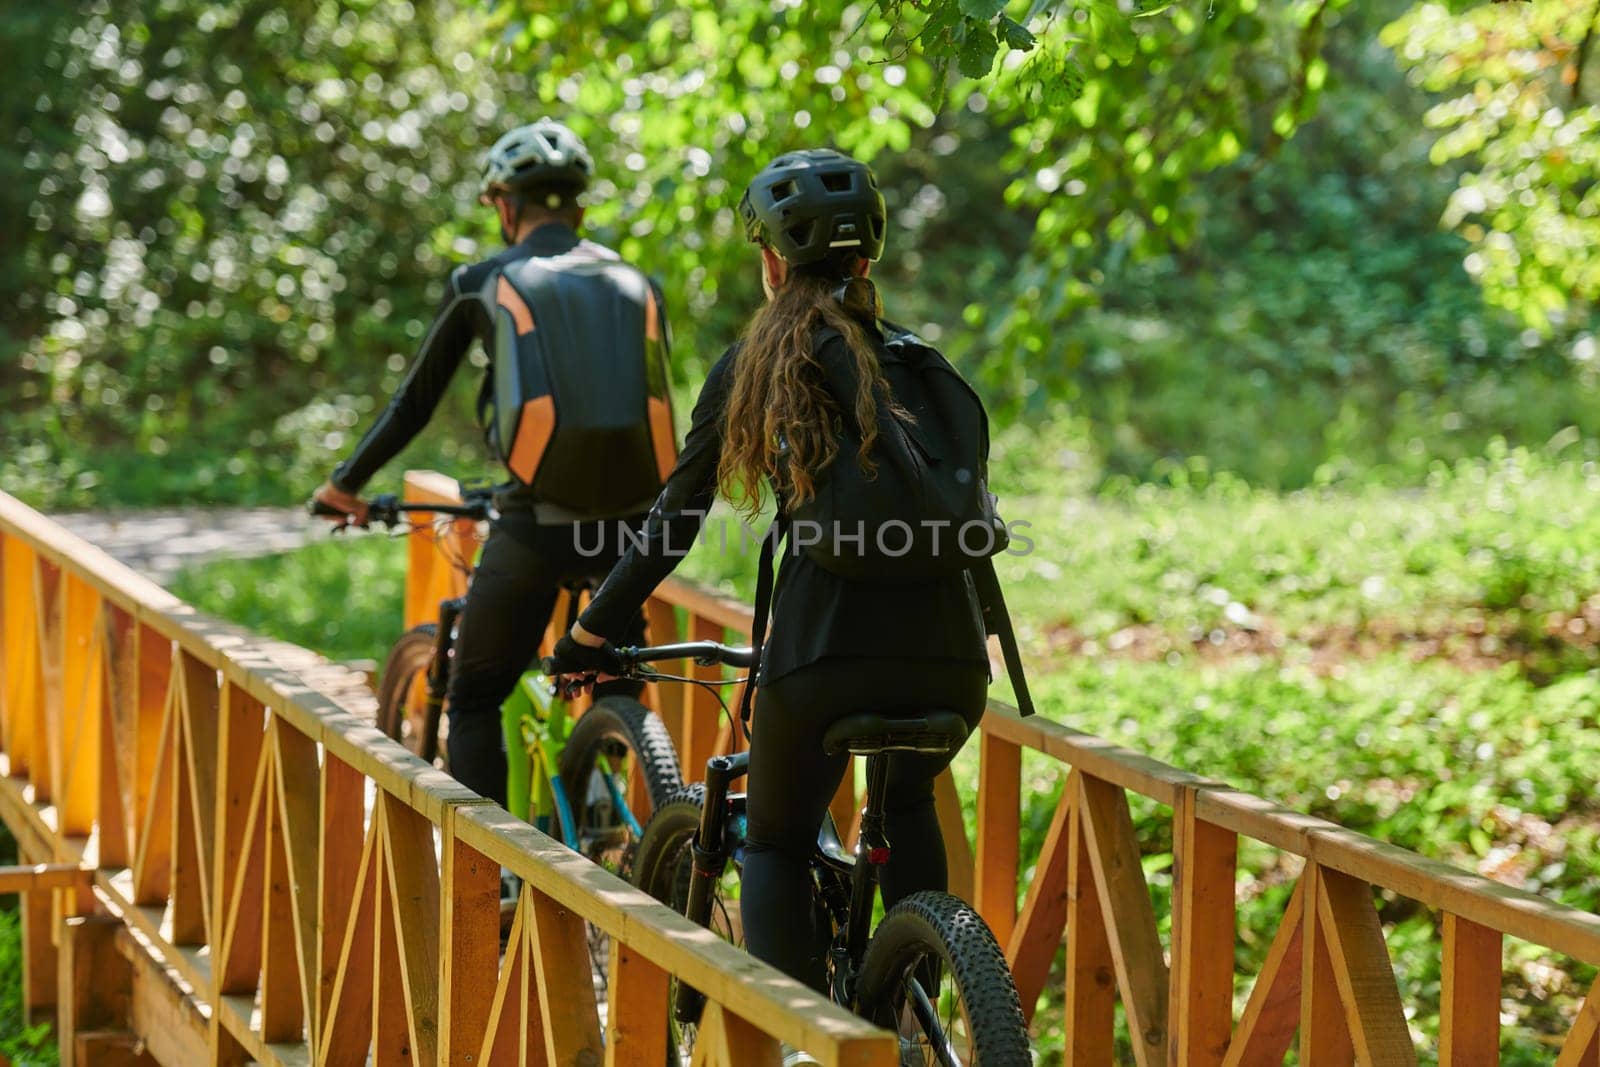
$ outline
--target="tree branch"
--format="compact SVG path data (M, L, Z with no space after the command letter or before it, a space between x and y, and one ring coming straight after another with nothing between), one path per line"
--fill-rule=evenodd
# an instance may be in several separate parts
M1600 25L1600 0L1598 0L1586 31L1578 47L1574 62L1574 77L1571 87L1569 104L1574 107L1579 106L1583 101L1583 80L1585 67L1597 29Z

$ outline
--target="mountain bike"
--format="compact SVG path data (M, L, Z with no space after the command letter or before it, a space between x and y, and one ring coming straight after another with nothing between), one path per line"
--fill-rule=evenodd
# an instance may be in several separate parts
M508 761L507 810L625 878L649 813L683 787L677 759L668 731L657 715L632 698L613 695L598 700L578 715L570 701L533 669L523 675L501 709ZM441 601L437 621L422 623L403 634L390 650L379 678L377 726L422 759L448 770L446 699L454 640L465 596ZM392 494L376 496L369 502L368 523L434 537L452 564L471 580L473 566L441 531L457 518L483 522L493 518L492 487L463 487L461 504L405 503ZM571 615L589 584L581 581L564 585ZM432 514L435 523L413 528L406 515ZM316 504L312 514L331 514L327 506Z
M950 711L934 710L915 716L852 715L837 721L824 735L825 750L867 757L867 790L854 854L845 848L830 814L824 818L810 863L816 929L829 935L826 956L829 995L835 1002L900 1035L901 1063L947 1067L1023 1067L1032 1063L1028 1035L1015 984L993 934L971 905L945 892L920 891L895 904L872 929L880 872L893 849L884 832L889 754L898 752L946 755L959 749L969 733L964 719ZM695 922L737 942L740 930L727 901L735 888L728 869L743 867L745 796L730 787L748 772L749 752L711 757L704 780L659 806L645 829L633 866L634 884ZM708 641L619 650L625 677L666 679L647 664L677 659L749 669L752 651ZM668 1062L675 1067L686 1060L705 1000L692 986L673 984Z

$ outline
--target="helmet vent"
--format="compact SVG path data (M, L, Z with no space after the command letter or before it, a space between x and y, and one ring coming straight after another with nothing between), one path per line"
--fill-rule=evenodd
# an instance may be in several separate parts
M821 173L820 179L824 188L830 192L849 192L853 186L852 175L848 172Z
M779 203L794 196L797 190L796 184L792 179L774 184L771 189L773 203Z
M796 246L804 246L810 243L815 225L815 220L810 220L786 228L785 233Z

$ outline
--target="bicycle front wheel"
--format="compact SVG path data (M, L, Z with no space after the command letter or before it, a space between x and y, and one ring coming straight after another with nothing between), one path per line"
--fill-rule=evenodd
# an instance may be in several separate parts
M865 950L857 983L857 1013L901 1035L901 1065L932 1065L952 1062L971 1067L1027 1067L1032 1063L1028 1035L1015 985L994 935L972 907L947 893L917 892L896 904L879 924Z
M561 754L559 772L568 792L574 819L572 831L579 852L627 879L642 829L654 810L683 788L678 763L669 734L658 716L634 700L610 696L596 703L578 718Z

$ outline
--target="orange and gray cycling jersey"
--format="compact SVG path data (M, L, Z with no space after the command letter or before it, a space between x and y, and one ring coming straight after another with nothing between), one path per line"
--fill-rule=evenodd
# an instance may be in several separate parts
M496 351L497 317L509 317L513 338L531 327L531 310L516 286L507 280L531 273L526 269L538 265L537 273L558 275L607 263L626 268L615 272L627 290L616 295L622 306L637 304L651 343L659 347L661 359L651 360L649 393L665 397L665 356L669 338L661 295L656 285L623 264L614 251L580 238L572 228L558 221L538 226L520 242L483 261L457 268L451 275L441 305L400 388L348 458L334 469L332 483L347 492L357 492L426 425L475 338L491 357L478 396L478 409L491 451L505 462L521 484L498 499L501 507L541 508L541 492L527 461L531 439L541 452L552 427L539 421L539 400L528 401L516 376L516 360ZM541 317L547 344L575 347L592 353L615 325L607 321L581 322L586 309L557 307ZM582 396L577 388L560 395L564 411ZM670 446L670 410L662 408ZM638 510L648 505L659 485L658 480ZM651 422L660 421L652 403Z

